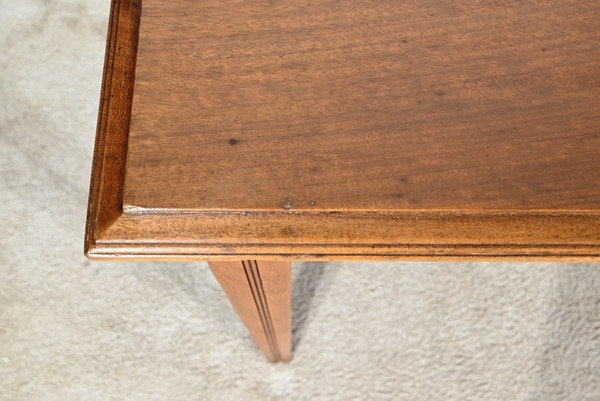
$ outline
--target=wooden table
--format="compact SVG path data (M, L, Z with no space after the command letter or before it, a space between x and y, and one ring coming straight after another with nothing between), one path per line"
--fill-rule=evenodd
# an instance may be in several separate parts
M271 361L291 359L290 260L486 259L491 260L600 260L600 3L596 0L475 1L369 0L310 1L182 0L158 1L113 0L92 176L85 244L85 254L94 259L207 260L259 347Z

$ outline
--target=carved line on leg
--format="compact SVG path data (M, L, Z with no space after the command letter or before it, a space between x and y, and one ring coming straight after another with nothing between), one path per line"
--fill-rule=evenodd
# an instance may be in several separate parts
M272 354L276 361L282 360L281 355L273 326L262 282L257 261L247 260L249 261L242 261L243 268L251 291L268 344Z

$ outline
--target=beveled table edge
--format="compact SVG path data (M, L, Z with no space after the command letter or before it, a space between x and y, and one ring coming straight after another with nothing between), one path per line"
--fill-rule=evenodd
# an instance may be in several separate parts
M598 261L600 257L600 211L567 211L449 210L427 211L407 210L379 212L357 211L221 211L122 209L123 186L141 7L141 0L112 0L110 20L86 222L85 255L93 259L221 260L259 259L318 260L533 260Z

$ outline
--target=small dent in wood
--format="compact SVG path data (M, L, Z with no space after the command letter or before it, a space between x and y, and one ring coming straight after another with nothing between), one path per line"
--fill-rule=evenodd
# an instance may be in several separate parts
M294 209L293 208L293 203L292 201L288 199L283 205L283 209L288 210Z
M239 142L240 141L234 138L230 138L232 139L229 139L228 143L233 146L234 145L238 144Z

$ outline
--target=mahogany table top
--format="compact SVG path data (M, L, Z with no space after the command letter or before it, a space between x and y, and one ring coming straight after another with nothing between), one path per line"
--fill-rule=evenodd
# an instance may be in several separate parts
M311 1L170 0L165 1L114 0L91 185L86 246L87 256L101 258L223 259L393 259L446 258L561 259L590 260L600 258L600 4L595 0L560 0L489 2L367 0Z

